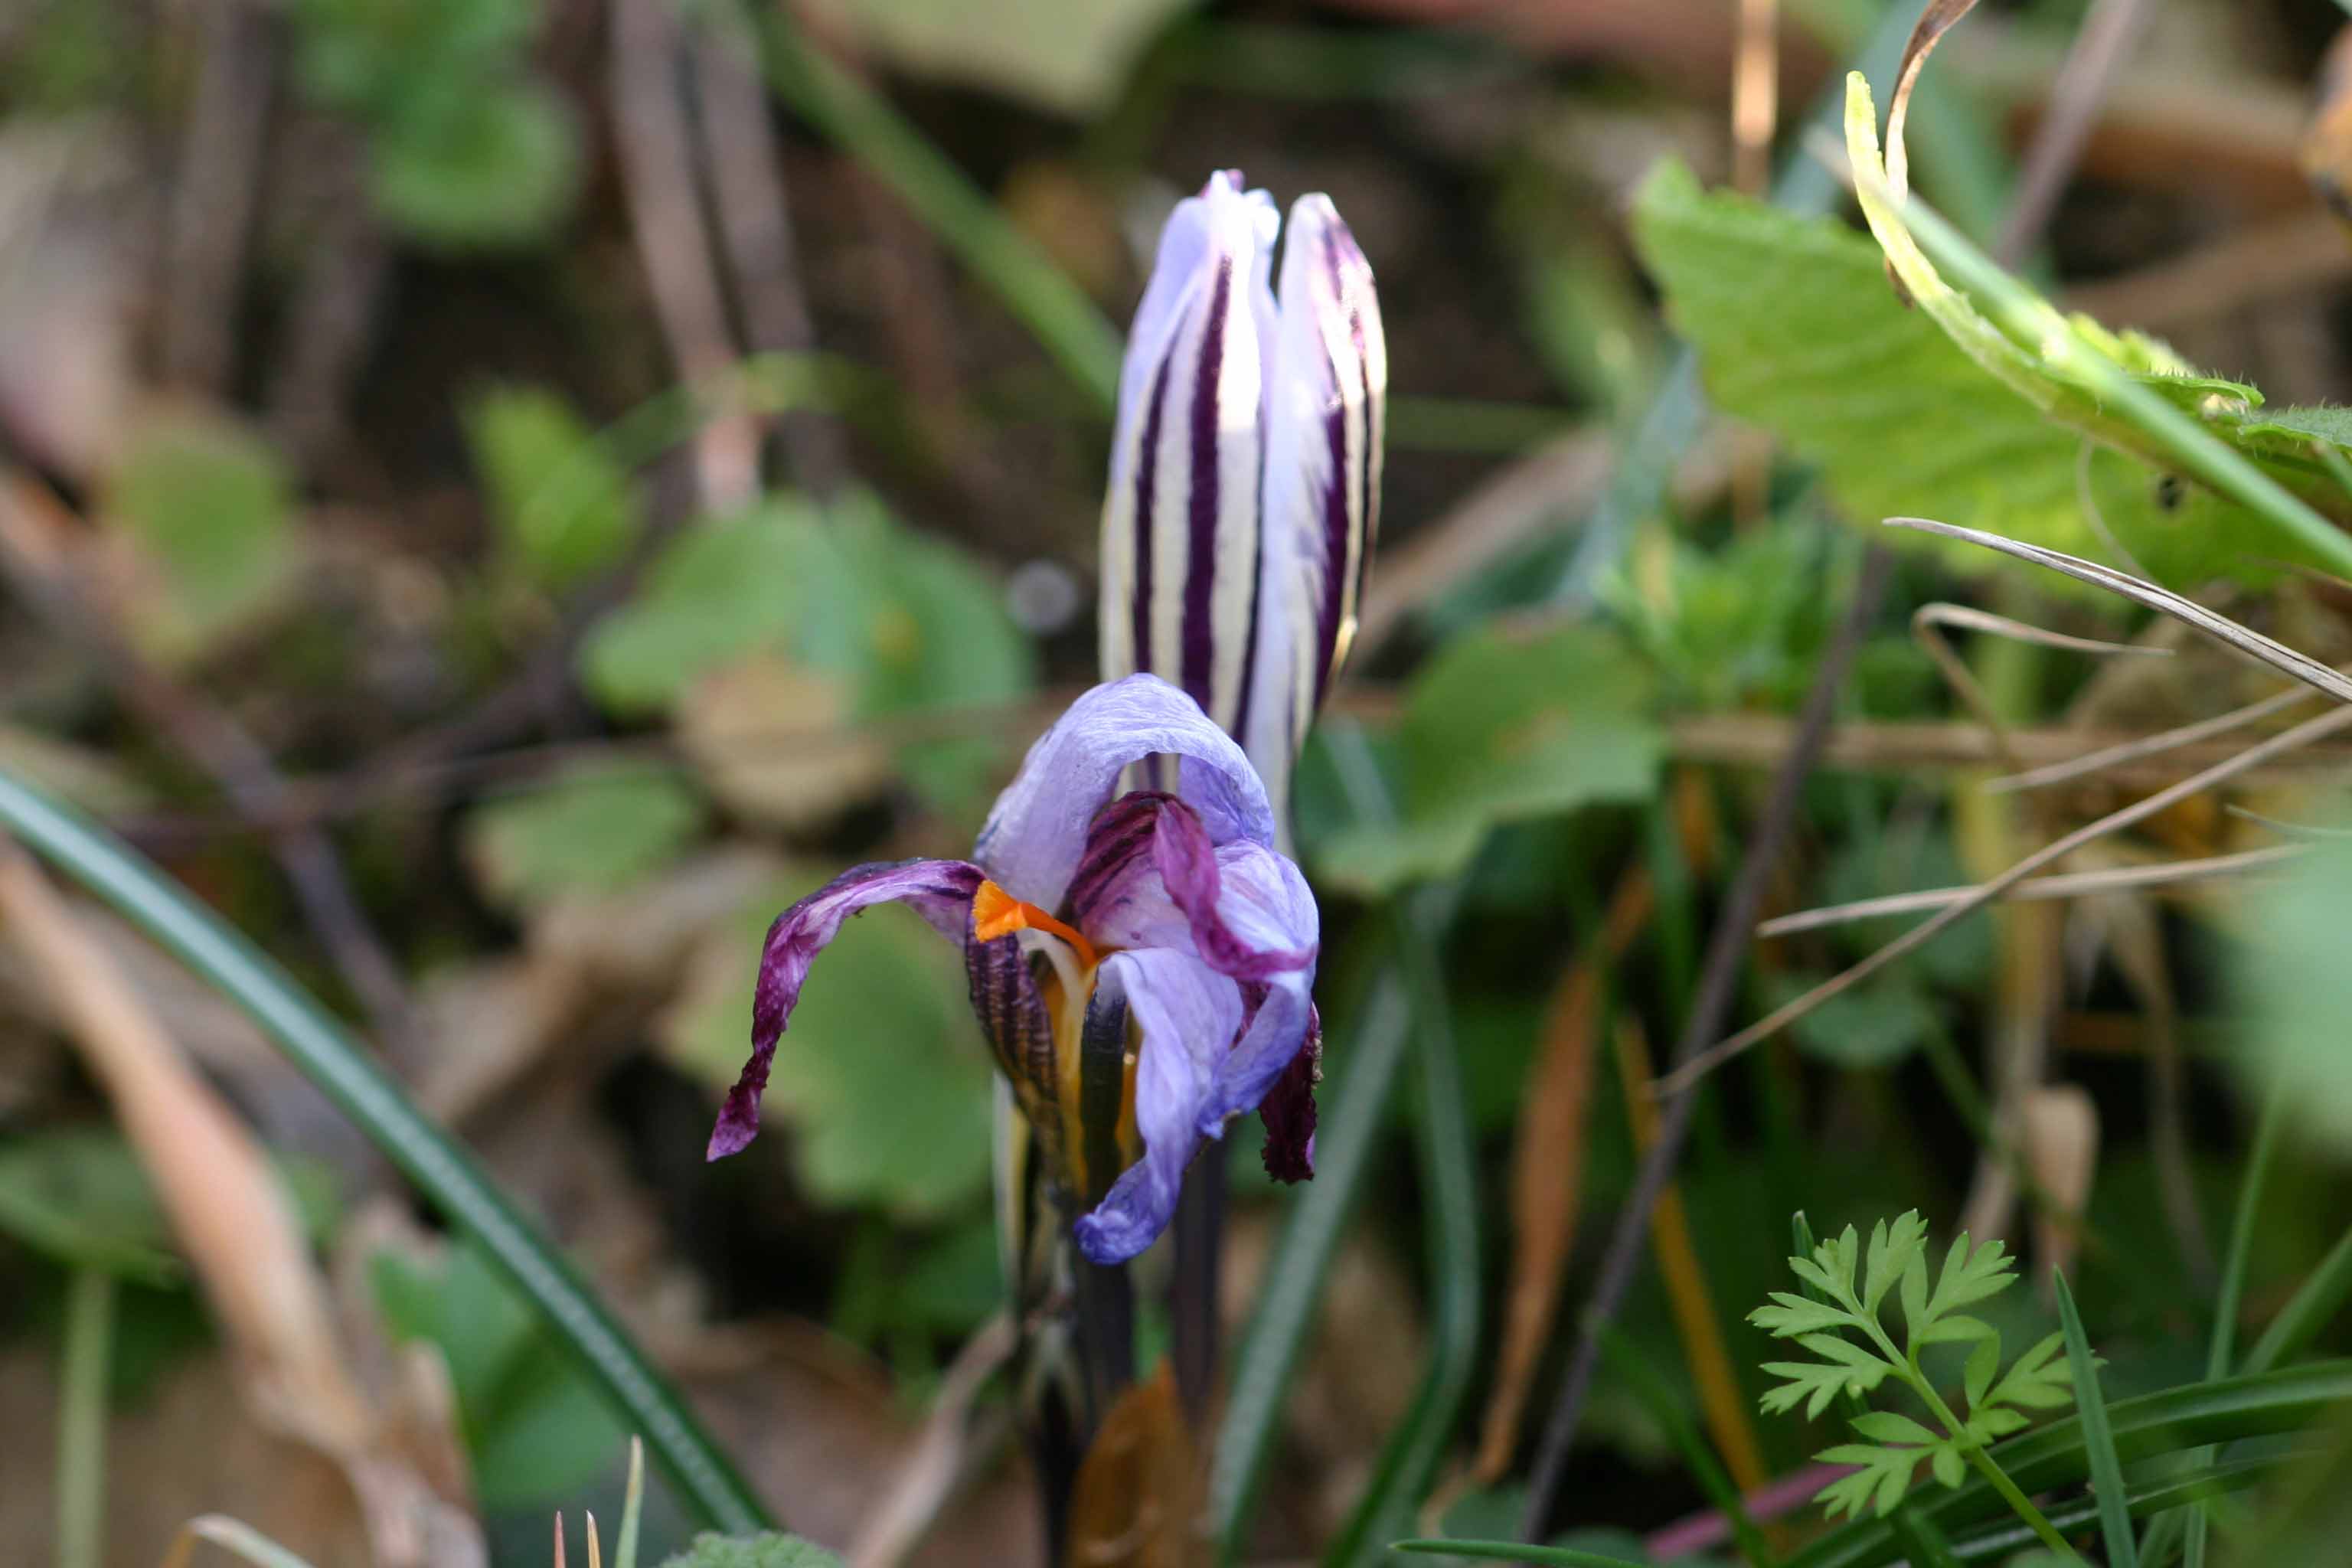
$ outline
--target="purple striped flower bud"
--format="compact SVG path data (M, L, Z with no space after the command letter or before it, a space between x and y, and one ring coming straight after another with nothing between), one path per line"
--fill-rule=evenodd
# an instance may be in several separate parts
M1327 196L1305 195L1291 208L1277 293L1269 284L1278 223L1272 199L1226 170L1178 206L1163 230L1157 264L1135 318L1123 372L1103 524L1100 645L1104 679L1148 671L1180 687L1244 747L1280 810L1297 750L1349 648L1377 527L1386 375L1385 344L1370 267Z

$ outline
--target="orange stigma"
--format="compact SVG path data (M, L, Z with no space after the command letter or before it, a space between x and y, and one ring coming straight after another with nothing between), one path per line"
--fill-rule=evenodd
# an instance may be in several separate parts
M972 907L975 937L986 942L1025 929L1049 933L1071 944L1084 967L1091 969L1098 961L1094 946L1076 930L1033 904L1014 899L992 880L982 880L974 897Z

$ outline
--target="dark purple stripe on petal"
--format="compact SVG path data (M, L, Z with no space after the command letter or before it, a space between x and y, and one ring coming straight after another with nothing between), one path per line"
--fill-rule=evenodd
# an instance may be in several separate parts
M1313 1149L1318 1116L1314 1089L1320 1078L1321 1034L1318 1014L1310 1005L1307 1038L1257 1107L1265 1131L1262 1156L1268 1176L1287 1184L1313 1179Z
M962 943L970 927L970 905L983 876L978 867L961 861L915 859L858 866L794 904L778 917L765 936L752 1005L752 1050L736 1084L729 1091L707 1149L712 1160L737 1152L751 1142L757 1132L760 1099L768 1081L772 1057L818 952L835 937L844 920L874 903L894 901L908 904L947 939Z
M1189 553L1184 587L1181 647L1181 688L1213 716L1212 684L1215 634L1213 594L1217 579L1221 417L1225 322L1233 288L1233 258L1220 258L1203 326L1199 354L1193 369L1191 407L1191 482L1188 499Z
M1313 710L1319 711L1334 673L1334 658L1348 579L1349 541L1354 524L1349 498L1348 415L1344 405L1335 407L1326 416L1326 435L1330 455L1330 478L1324 494L1324 546L1323 602L1318 609L1315 657Z
M1172 353L1161 364L1152 384L1141 436L1135 477L1134 559L1131 614L1133 640L1132 658L1135 669L1152 670L1156 655L1152 638L1154 576L1153 535L1157 496L1158 456L1163 414L1174 358Z
M1132 791L1104 807L1094 818L1066 898L1070 920L1083 931L1099 911L1099 901L1137 858L1148 852L1160 805L1174 802L1173 795L1155 790Z

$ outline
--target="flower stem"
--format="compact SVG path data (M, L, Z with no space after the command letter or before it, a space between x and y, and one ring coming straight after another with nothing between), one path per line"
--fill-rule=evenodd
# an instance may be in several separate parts
M2043 1542L2068 1563L2079 1563L2083 1561L2034 1504L1990 1457L1984 1445L1969 1434L1966 1426L1944 1401L1918 1366L1915 1353L1899 1354L1883 1330L1874 1321L1869 1325L1872 1337L1905 1381L1930 1409L1968 1458L1984 1476L1996 1491Z

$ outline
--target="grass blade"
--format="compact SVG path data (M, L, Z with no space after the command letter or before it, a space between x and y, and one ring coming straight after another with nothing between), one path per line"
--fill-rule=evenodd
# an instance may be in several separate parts
M635 1568L645 1479L643 1440L633 1435L630 1442L628 1468L623 1510L619 1525L614 1557L615 1568Z
M1230 1392L1209 1475L1209 1516L1223 1563L1236 1562L1264 1484L1283 1402L1340 1237L1354 1208L1408 1041L1410 1021L1403 986L1390 973L1373 985L1357 1015L1363 1024L1349 1040L1346 1070L1334 1100L1319 1121L1316 1144L1317 1178L1298 1191L1272 1252L1281 1265L1272 1269L1235 1355Z
M1777 1559L1746 1509L1740 1494L1724 1466L1685 1415L1662 1375L1614 1325L1602 1325L1598 1340L1602 1355L1630 1385L1638 1400L1664 1429L1711 1502L1725 1516L1742 1555L1753 1568L1767 1568Z
M1916 1509L1906 1505L1898 1507L1888 1518L1894 1531L1913 1568L1958 1568L1960 1560L1940 1532ZM2032 1533L2029 1529L2026 1533L2030 1542Z
M0 769L0 826L115 910L246 1012L297 1068L459 1227L474 1236L558 1338L569 1346L625 1421L641 1430L691 1508L718 1529L739 1534L772 1527L768 1513L677 1395L567 1264L491 1184L467 1152L431 1121L326 1011L263 952L102 826Z
M1643 1564L1609 1555L1569 1548L1539 1546L1501 1541L1410 1539L1391 1542L1391 1549L1402 1552L1433 1554L1527 1564L1558 1565L1561 1568L1645 1568Z
M2213 1468L2179 1479L2143 1484L2126 1493L2126 1510L2133 1519L2161 1518L2188 1503L2248 1488L2276 1476L2306 1455L2276 1455ZM2002 1562L2035 1544L2036 1538L2028 1527L2013 1526L1974 1534L1948 1548L1953 1558L1962 1562L1987 1561ZM2097 1521L2099 1503L2085 1500L2049 1510L2046 1517L2061 1531L2072 1532ZM2154 1560L2144 1552L2143 1562Z
M2122 1464L2219 1443L2301 1430L2340 1412L2352 1394L2352 1360L2334 1360L2264 1374L2195 1384L2106 1405L2116 1456ZM2090 1473L2079 1415L1995 1446L1990 1455L2022 1489L2033 1494L2082 1482ZM1817 1541L1787 1561L1783 1568L1878 1568L1901 1557L1902 1550L1886 1521L1853 1522ZM1960 1489L1918 1499L1913 1504L1946 1534L2002 1514L2006 1507L1982 1479L1972 1479Z
M1394 940L1418 1048L1423 1101L1418 1122L1420 1169L1432 1212L1426 1224L1433 1302L1429 1360L1409 1413L1388 1439L1365 1494L1322 1556L1330 1568L1367 1562L1381 1551L1381 1542L1426 1491L1475 1372L1482 1293L1475 1149L1447 1000L1434 950L1453 893L1441 888L1421 889L1393 916Z
M992 290L1107 416L1116 398L1122 349L1120 338L1081 289L879 93L856 79L801 36L782 6L750 6L767 79L791 107L887 184L981 281Z
M2110 1568L2137 1568L2137 1542L2126 1505L2124 1479L2094 1358L2064 1273L2056 1271L2053 1277L2091 1476Z
M2267 1372L2308 1345L2352 1295L2352 1231L2347 1232L2294 1294L2247 1354L2243 1369L2249 1374Z

